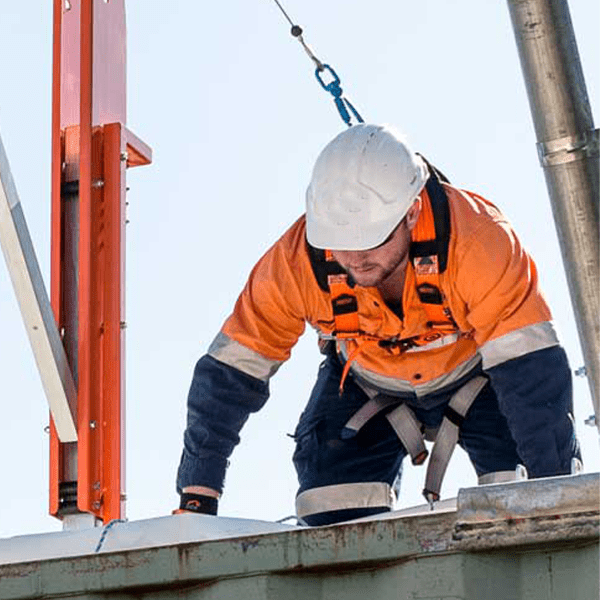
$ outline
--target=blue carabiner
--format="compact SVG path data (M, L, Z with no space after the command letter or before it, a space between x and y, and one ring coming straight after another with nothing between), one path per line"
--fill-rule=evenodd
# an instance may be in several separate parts
M322 68L318 68L314 71L317 79L323 88L327 91L331 93L336 97L341 96L342 92L340 85L340 79L335 71L328 65L324 64ZM326 71L334 78L330 83L326 84L323 80L321 73Z
M364 121L354 107L346 98L342 98L343 92L340 83L340 78L331 66L323 63L322 67L318 67L315 71L315 75L323 89L332 94L335 104L342 119L349 127L352 126L351 120L351 116L347 109L348 106L358 122L363 123ZM322 72L328 72L333 79L329 83L325 83L322 77Z

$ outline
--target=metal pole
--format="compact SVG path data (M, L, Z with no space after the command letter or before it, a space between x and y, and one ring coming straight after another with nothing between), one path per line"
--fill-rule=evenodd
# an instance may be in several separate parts
M508 0L509 7L536 133L538 152L547 183L582 349L595 412L595 424L600 428L599 397L600 380L599 231L599 171L598 130L595 130L568 6L567 0Z
M63 443L57 437L53 420L50 431L50 513L63 520L64 528L71 529L94 526L101 520L105 523L125 516L125 372L124 365L125 291L125 219L126 168L150 164L152 151L126 128L126 45L125 0L54 0L52 196L52 308L61 330L67 355L77 383L77 443Z

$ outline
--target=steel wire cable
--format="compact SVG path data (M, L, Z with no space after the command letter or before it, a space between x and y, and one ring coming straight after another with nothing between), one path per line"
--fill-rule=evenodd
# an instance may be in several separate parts
M315 75L321 86L333 96L334 102L342 120L349 126L351 126L352 114L359 124L364 122L361 116L356 109L344 95L340 83L340 79L334 70L330 65L324 63L318 59L308 44L304 41L302 28L294 23L282 5L279 0L273 0L291 26L291 33L300 43L309 57L314 63L316 67ZM327 83L322 79L325 72L332 80Z

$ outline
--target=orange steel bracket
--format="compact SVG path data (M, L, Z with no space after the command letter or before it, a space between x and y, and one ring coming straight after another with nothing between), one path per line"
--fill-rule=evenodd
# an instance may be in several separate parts
M52 155L52 211L51 302L77 385L77 443L61 444L51 421L50 431L50 513L59 518L78 513L90 513L105 523L124 516L125 484L125 382L124 359L125 295L125 171L127 167L149 164L152 158L152 150L126 129L126 82L125 71L126 37L124 0L54 0Z

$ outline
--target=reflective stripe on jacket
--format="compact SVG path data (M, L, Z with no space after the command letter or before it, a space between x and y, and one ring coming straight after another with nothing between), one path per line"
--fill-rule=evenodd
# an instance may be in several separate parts
M444 184L449 199L451 215L451 232L447 268L440 278L440 283L460 335L432 340L432 344L398 352L374 343L366 345L353 362L352 371L365 386L399 393L413 393L424 396L458 380L482 361L485 369L531 352L557 345L558 340L550 322L551 314L539 287L536 267L508 222L496 207L478 195ZM301 217L260 260L253 270L232 314L207 352L214 358L260 380L267 381L287 358L307 322L324 338L333 333L334 322L329 294L319 287L309 260L305 236L305 218ZM360 328L369 336L386 340L426 334L430 330L425 310L416 293L413 267L408 264L403 295L403 321L387 307L376 288L356 287ZM339 351L344 358L352 354L356 341L337 341Z

